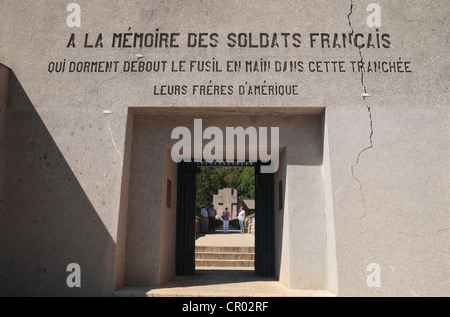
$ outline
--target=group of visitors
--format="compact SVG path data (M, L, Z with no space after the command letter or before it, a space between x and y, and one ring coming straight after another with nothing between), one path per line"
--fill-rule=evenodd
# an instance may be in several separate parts
M202 207L201 214L202 233L215 233L215 218L217 214L216 210L214 209L214 205L210 206L206 205L205 205L203 209Z
M210 205L205 205L201 210L201 229L202 233L215 233L215 217L217 216L217 212L214 208L214 205L208 206ZM222 214L221 218L223 222L223 232L224 234L228 233L229 223L231 219L231 215L227 206ZM244 208L241 205L240 210L238 217L240 227L240 232L241 234L245 233L245 228L244 221L246 216Z

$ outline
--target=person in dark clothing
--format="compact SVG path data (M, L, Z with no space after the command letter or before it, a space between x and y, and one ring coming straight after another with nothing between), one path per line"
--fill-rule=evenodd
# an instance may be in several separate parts
M208 209L209 227L209 232L211 233L215 233L215 218L217 214L216 210L214 209L214 205L210 205L212 206Z

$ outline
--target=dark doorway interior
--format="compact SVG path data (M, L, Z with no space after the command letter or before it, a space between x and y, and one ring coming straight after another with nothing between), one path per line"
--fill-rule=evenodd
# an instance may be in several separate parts
M175 257L176 267L176 276L195 275L195 214L196 206L195 202L196 197L195 178L197 166L196 163L184 162L178 163L177 198L176 243L176 253Z

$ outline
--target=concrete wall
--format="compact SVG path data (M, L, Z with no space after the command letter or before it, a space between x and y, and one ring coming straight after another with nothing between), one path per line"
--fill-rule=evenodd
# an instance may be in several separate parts
M448 111L442 107L421 107L385 105L372 108L374 132L373 137L373 148L361 153L358 162L354 154L369 146L367 127L359 142L349 142L349 135L355 135L364 130L347 117L346 109L331 109L327 116L336 241L339 295L362 295L413 296L444 295L449 286L448 273L448 201L448 136ZM381 269L381 287L367 288L365 269L371 263L377 263ZM361 125L364 124L365 111L361 108Z
M6 138L6 115L7 107L8 89L9 69L0 64L0 192L1 194L4 183L4 171L6 159L6 150L5 146Z
M324 289L326 281L325 273L326 269L326 231L325 220L324 179L322 171L323 157L323 136L320 116L298 125L297 139L287 147L286 195L289 202L287 224L289 228L289 256L291 277L290 287L296 289Z
M157 122L142 116L135 115L133 121L131 164L129 195L129 203L127 213L126 265L125 270L125 286L154 286L159 284L159 269L160 245L162 214L163 177L164 155L164 145L161 141L162 136L155 132L154 127L158 126Z
M325 287L343 296L362 295L387 296L446 295L450 287L448 193L450 186L448 112L449 51L445 49L450 11L447 1L377 1L381 8L381 27L372 28L367 25L369 1L228 1L214 2L194 1L181 5L179 1L77 1L81 8L81 28L71 28L66 24L68 2L62 1L24 1L4 0L0 14L0 62L10 69L5 110L5 69L0 70L0 134L4 141L0 153L4 166L0 203L0 295L108 295L123 285L156 285L169 278L171 267L161 268L170 258L161 247L160 239L171 239L160 229L173 219L162 205L165 178L170 177L173 167L164 165L166 139L169 128L143 115L172 114L164 123L183 124L187 109L213 118L218 112L224 117L243 113L245 118L231 123L260 124L265 120L270 127L273 117L327 112L314 125L314 133L304 132L315 142L303 144L309 152L295 151L287 144L282 158L285 162L275 179L284 179L285 203L277 218L277 266L280 280L290 287ZM128 72L69 72L70 62L105 61L131 62L136 61L213 61L230 61L305 61L305 71L297 72ZM331 48L309 45L310 33L351 34L390 34L390 48ZM226 47L226 35L232 33L302 33L302 47L256 48ZM112 48L111 43L113 33L161 31L181 33L178 48ZM163 85L235 85L235 94L229 95L163 95L154 93ZM237 86L264 84L298 85L298 95L266 96L236 93ZM411 72L353 72L350 62L373 61L409 62ZM185 47L188 32L219 34L218 47ZM346 72L320 72L308 70L308 61L346 61ZM67 267L70 263L81 264L82 288L67 288ZM368 267L372 262L380 267L381 286L371 288L367 282ZM66 61L66 72L49 72L49 66ZM103 34L102 47L84 47L87 32L89 45L94 45L99 33ZM301 201L297 195L317 195L317 201ZM68 47L72 33L77 47ZM133 118L130 125L130 112L144 114ZM264 119L252 117L255 108ZM298 249L292 241L304 241Z
M35 296L66 296L70 295L83 296L91 295L102 296L111 294L115 247L115 243L92 202L86 194L78 178L80 174L72 169L16 77L12 72L9 79L8 105L5 118L6 122L4 183L0 199L1 220L0 225L0 278L1 282L0 293L4 296L10 295ZM69 272L65 271L70 263L77 263L81 266L82 288L69 288L66 283ZM107 199L101 198L105 205ZM89 166L88 158L85 167ZM94 188L99 185L90 184Z
M275 191L274 195L275 201L275 251L276 255L275 268L276 275L279 281L287 287L290 288L290 263L289 259L290 233L290 228L288 219L289 213L289 201L287 196L286 185L287 174L286 149L282 148L280 152L280 169L275 173L274 178ZM278 185L281 180L283 184L283 205L281 209L278 208L279 194Z
M133 135L133 127L134 117L131 112L128 115L126 130L126 135L124 149L123 168L123 172L121 185L120 198L119 212L117 228L117 239L114 266L114 273L113 292L125 286L125 267L126 251L127 229L127 219L129 200L130 178Z
M323 117L323 163L322 168L324 184L324 203L326 240L326 277L325 288L336 294L339 294L339 287L337 269L336 246L333 197L332 186L332 179L330 163L329 144L329 135L327 122L328 112Z
M160 270L159 283L162 284L169 281L175 274L175 245L176 245L174 232L176 227L177 190L177 164L172 160L169 146L164 151L164 162L162 180L162 195L161 222L160 251ZM168 193L167 184L168 179L171 181L170 200L170 206L167 205L167 197Z

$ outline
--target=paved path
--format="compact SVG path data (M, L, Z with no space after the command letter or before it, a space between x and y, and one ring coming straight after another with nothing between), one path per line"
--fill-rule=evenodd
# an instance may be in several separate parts
M169 282L157 288L152 289L148 288L125 288L116 292L113 296L135 296L158 297L311 297L334 296L331 292L318 290L289 290L274 278L267 278L255 276L253 269L245 268L204 268L197 269L195 276L176 276ZM240 234L239 230L230 227L229 234L222 234L221 228L217 228L215 234L203 234L196 238L196 245L209 246L213 245L222 246L254 246L254 236L249 234Z
M196 238L196 246L237 246L254 247L254 236L250 234L241 234L239 229L236 229L232 227L229 228L229 233L225 234L223 233L222 228L218 227L217 226L215 234L202 234Z
M297 290L290 290L274 279L272 278L264 278L255 276L253 270L197 270L195 276L179 277L174 277L171 281L160 287L154 289L142 288L124 289L116 293L115 296L135 296L158 297L236 297L241 298L246 297L330 297L335 295L327 291Z

